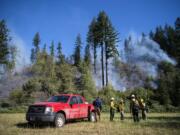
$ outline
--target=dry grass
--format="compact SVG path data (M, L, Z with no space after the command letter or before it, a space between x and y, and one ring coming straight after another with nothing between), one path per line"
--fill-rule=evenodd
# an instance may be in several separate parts
M124 121L120 121L118 116L119 116L117 113L114 122L109 122L109 114L104 114L102 115L102 119L100 122L94 123L89 122L85 121L73 122L68 123L62 128L58 129L48 125L44 125L33 127L31 127L26 123L25 118L25 114L0 114L0 134L3 135L57 135L109 135L179 135L180 133L180 114L178 113L152 113L154 114L149 114L149 117L147 121L142 121L141 119L140 123L134 123L131 118L129 114L126 114L126 118Z

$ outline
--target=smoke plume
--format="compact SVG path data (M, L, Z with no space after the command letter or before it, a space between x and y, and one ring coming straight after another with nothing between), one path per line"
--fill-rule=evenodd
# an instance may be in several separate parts
M130 89L138 87L144 87L147 83L147 78L152 78L154 79L152 80L156 80L158 71L158 64L164 61L168 62L172 64L176 64L175 60L171 58L160 48L159 44L152 40L148 37L144 36L136 36L136 34L130 34L129 38L125 40L123 49L121 49L121 56L122 57L109 60L109 66L108 70L109 76L109 81L113 86L116 90L120 90L123 91L127 89ZM101 75L100 60L98 64L98 70L96 75L94 75L96 82L97 87L101 87ZM157 87L154 81L150 81L148 82L149 84L147 85L150 85L155 88Z
M26 66L30 63L30 55L28 50L26 49L27 47L26 43L24 42L22 38L15 33L13 32L11 35L12 39L11 44L15 46L16 46L17 50L16 63L15 67L15 71L19 71L18 72L20 71Z
M23 41L21 37L20 37L16 34L15 33L11 33L11 37L12 39L10 43L11 46L15 46L17 50L17 54L15 62L15 68L13 73L11 73L7 72L5 68L3 70L1 75L0 73L0 99L8 97L10 92L15 89L20 88L21 88L24 83L28 80L29 76L27 74L23 73L23 69L24 71L25 67L27 67L30 62L29 63L29 58L28 51L24 48L27 48L27 46L24 41ZM15 74L16 73L18 74Z

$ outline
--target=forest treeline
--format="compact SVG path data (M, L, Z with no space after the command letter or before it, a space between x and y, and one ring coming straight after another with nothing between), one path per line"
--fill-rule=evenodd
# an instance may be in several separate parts
M138 87L133 89L129 89L123 92L115 90L109 82L108 68L110 59L115 57L117 65L123 62L117 59L120 55L118 50L119 34L113 25L107 14L103 11L102 11L90 22L86 40L87 42L84 48L84 53L83 50L83 46L81 36L79 33L74 44L74 50L73 54L69 56L65 56L62 51L62 45L60 41L56 44L53 40L50 45L41 42L41 36L39 32L35 33L32 41L33 45L30 58L31 64L22 71L29 75L28 81L19 88L15 88L9 95L9 99L1 101L1 110L9 108L17 108L20 106L26 106L36 101L46 100L49 96L60 93L77 93L86 97L87 101L91 102L96 96L100 96L102 98L105 111L111 97L118 99L122 98L127 101L126 105L128 106L128 96L132 93L136 94L139 97L144 98L150 108L155 111L177 111L180 107L180 18L175 19L175 26L165 25L164 27L160 26L150 32L147 36L148 36L159 44L161 49L165 51L169 56L176 60L176 65L164 61L159 64L158 69L158 76L155 81L158 88L154 88L149 85L143 87ZM13 70L14 70L16 63L16 56L18 52L15 46L10 44L10 34L5 21L1 19L0 24L0 62L1 80L5 74L14 74ZM100 53L101 61L101 80L102 88L97 90L93 74L97 74L97 59L98 53ZM154 79L150 77L146 79L149 84L149 78ZM100 48L100 52L96 51Z

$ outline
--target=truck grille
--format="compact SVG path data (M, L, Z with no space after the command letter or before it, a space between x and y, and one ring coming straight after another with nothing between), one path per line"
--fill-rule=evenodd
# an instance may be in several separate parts
M45 109L45 106L30 106L28 110L28 113L44 113Z

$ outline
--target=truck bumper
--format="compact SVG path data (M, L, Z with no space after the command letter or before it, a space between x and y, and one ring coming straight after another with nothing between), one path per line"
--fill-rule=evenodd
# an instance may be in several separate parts
M49 114L39 113L27 113L26 116L26 120L30 122L54 122L55 116L57 114L53 113Z

